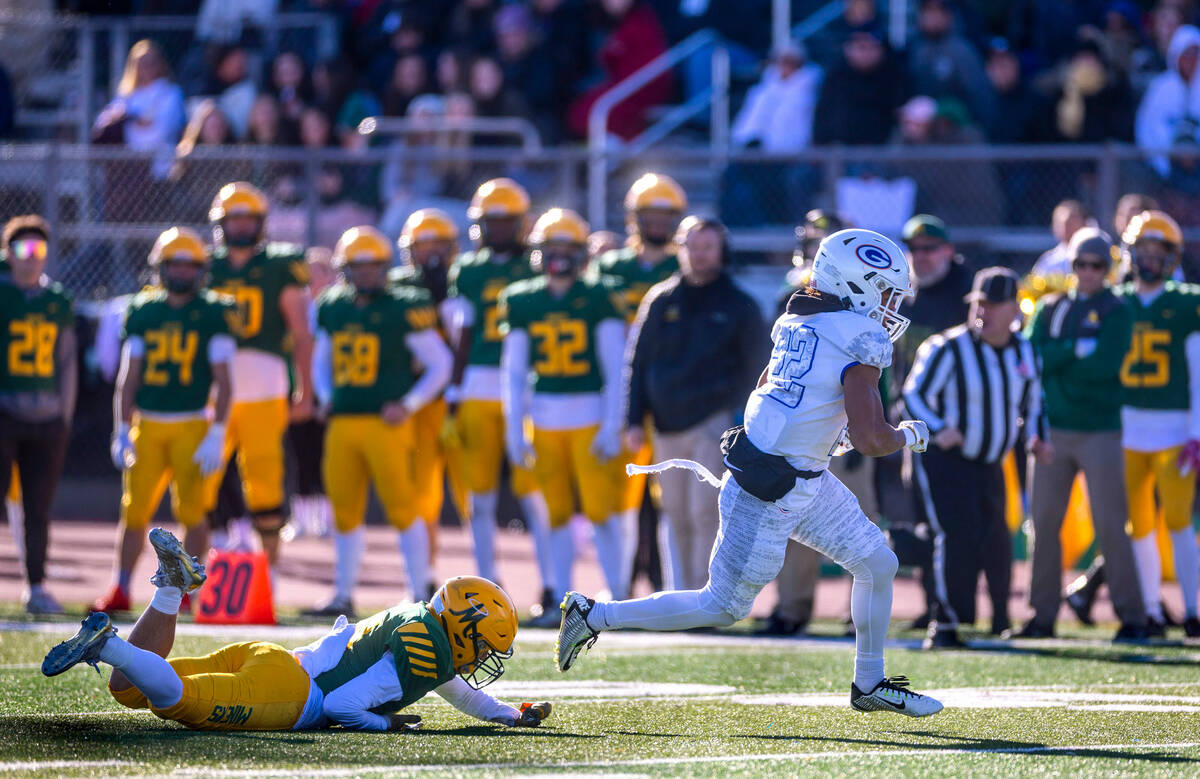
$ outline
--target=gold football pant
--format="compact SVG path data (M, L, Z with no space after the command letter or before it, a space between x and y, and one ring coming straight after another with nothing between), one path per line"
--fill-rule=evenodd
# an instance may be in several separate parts
M368 487L373 484L387 519L393 526L402 531L410 527L416 515L414 497L416 427L412 417L399 425L386 424L379 415L338 415L331 418L327 427L324 452L323 473L326 492L332 506L337 530L342 533L350 532L363 524L367 507Z
M498 489L501 465L505 449L505 424L500 401L476 400L463 400L459 407L457 425L462 442L463 466L468 491L474 493L494 492ZM530 470L512 465L511 483L514 494L519 498L536 491L539 483Z
M6 499L15 503L21 503L21 493L20 489L18 468L15 462L12 467L11 480Z
M251 730L289 730L298 722L307 702L311 686L309 677L289 651L281 646L264 642L247 642L228 645L206 656L173 658L168 660L184 684L182 698L177 704L165 709L153 708L144 695L134 687L110 692L119 703L132 709L149 708L159 717L175 721L190 729L234 731Z
M204 519L203 489L204 479L199 467L193 460L195 452L208 430L209 423L201 418L176 421L160 421L135 417L130 433L136 459L134 465L124 471L120 516L127 528L139 530L144 529L155 513L166 489L170 485L172 514L181 525L190 529Z
M545 498L552 528L562 527L568 522L575 509L577 496L580 509L593 523L599 524L608 520L619 509L623 459L618 457L606 462L598 460L591 452L591 446L600 426L594 425L585 428L551 431L534 429L533 442L536 457L534 469L538 484Z
M1152 452L1139 452L1126 449L1124 453L1126 486L1130 512L1131 538L1136 541L1154 532L1158 516L1155 497L1156 493L1164 522L1169 531L1179 531L1189 526L1196 485L1194 474L1186 476L1180 473L1177 463L1183 446Z
M288 423L288 400L282 397L258 401L237 402L232 405L228 422L223 462L227 461L236 449L246 507L253 514L267 514L282 510L284 499L284 438ZM223 467L205 480L205 510L210 511L216 508L218 494L224 474Z
M450 496L460 516L466 516L466 491L461 470L462 450L452 451L454 441L447 442L443 429L446 423L447 405L446 400L438 399L421 408L414 416L416 443L416 457L414 467L415 489L414 503L416 514L432 525L437 523L442 511L447 477L451 492Z

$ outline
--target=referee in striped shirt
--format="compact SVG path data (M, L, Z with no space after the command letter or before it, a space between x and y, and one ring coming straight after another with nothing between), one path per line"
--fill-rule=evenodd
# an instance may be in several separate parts
M920 346L904 387L904 400L910 414L928 424L932 444L924 455L914 456L913 469L918 496L934 532L933 565L937 603L924 648L963 646L956 633L959 622L969 626L975 622L975 595L980 572L984 572L992 605L992 632L998 635L1010 627L1007 608L1011 576L1011 541L1005 518L1006 495L1001 461L1016 444L1023 424L1028 445L1040 462L1053 457L1044 416L1038 364L1031 344L1016 331L1018 276L1008 268L994 267L978 271L966 300L970 305L967 322L930 337Z

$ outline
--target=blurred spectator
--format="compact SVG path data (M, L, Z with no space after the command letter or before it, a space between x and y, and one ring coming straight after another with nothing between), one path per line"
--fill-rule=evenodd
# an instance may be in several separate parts
M499 64L493 57L481 56L471 62L468 79L470 94L475 103L475 113L481 117L527 117L530 111L523 98L506 81L504 73ZM507 145L513 143L510 136L477 134L474 140L476 145L488 146L499 145Z
M0 64L0 138L8 138L12 136L16 110L12 81L8 71L3 64Z
M531 5L535 24L538 28L541 44L546 50L556 79L555 94L559 105L567 105L574 95L577 82L585 76L590 64L580 53L588 50L589 33L586 0L532 0Z
M380 114L383 110L380 102L371 92L356 87L356 75L352 65L344 56L323 61L314 68L312 76L314 104L328 116L333 118L336 136L344 140L347 134L357 135L357 127L364 118Z
M1032 275L1047 277L1065 278L1071 271L1071 259L1069 247L1072 237L1081 229L1094 223L1083 204L1077 200L1065 200L1058 204L1053 211L1051 229L1057 244L1039 256L1031 271Z
M272 25L278 10L279 0L203 0L196 22L196 38L203 41L229 43L237 41L243 37L245 26L252 26L264 30Z
M467 58L463 53L455 49L447 48L439 52L436 60L435 71L437 87L442 94L463 90L467 88L466 78Z
M250 67L249 56L246 50L238 45L218 50L214 58L214 66L213 70L214 82L211 92L217 96L218 105L232 127L235 136L239 138L245 137L250 110L257 92L255 85L250 76Z
M827 70L834 68L842 61L845 44L854 33L882 28L876 0L844 0L842 14L824 29L821 34L813 37L808 43L814 61Z
M171 151L179 136L185 122L182 90L171 81L167 63L159 47L151 40L140 40L130 49L122 77L117 88L117 95L98 115L92 131L92 141L98 143L121 143L133 150L158 152L151 166L152 175L159 180L165 178L171 167Z
M776 51L760 82L750 90L733 124L732 139L737 146L761 148L769 153L786 153L800 150L811 146L813 119L822 73L820 67L808 63L806 53L801 44L793 42Z
M1104 15L1108 0L1016 0L1010 4L1008 39L1014 43L1019 50L1027 51L1038 67L1047 67L1069 58L1078 46L1080 29L1086 26L1101 27L1104 22Z
M229 145L235 141L230 124L214 100L206 99L196 107L176 149L176 161L171 170L170 179L175 185L170 196L175 213L188 215L188 219L201 222L214 192L230 180L244 180L250 177L252 163L225 159L211 160L191 159L197 147Z
M1098 42L1103 50L1105 57L1119 73L1128 80L1136 97L1143 94L1153 74L1163 70L1159 54L1142 29L1142 12L1131 0L1117 0L1110 4L1105 14L1104 29L1095 33Z
M282 52L275 57L271 67L270 91L277 99L281 114L284 118L293 121L298 121L305 107L312 100L312 91L304 61L294 52Z
M1200 141L1200 80L1197 76L1197 66L1200 61L1200 28L1185 24L1177 29L1171 39L1167 55L1168 69L1152 80L1137 110L1136 123L1136 138L1138 146L1149 151L1155 151L1173 146L1195 147ZM1185 179L1194 178L1195 162L1182 159L1171 159L1164 155L1154 155L1149 161L1154 170L1173 185L1186 187Z
M424 58L417 54L407 54L398 59L395 64L383 95L382 103L384 114L388 116L406 116L411 100L428 91L428 71Z
M912 178L917 188L916 209L926 211L938 208L943 218L955 224L998 224L1002 216L1004 204L998 179L990 160L951 159L947 160L922 160L895 165L895 173ZM900 122L892 142L911 147L926 145L979 144L983 142L982 132L970 125L965 106L955 98L947 98L937 101L928 96L917 96L905 103L899 111Z
M757 73L760 63L771 44L771 26L763 21L772 18L772 0L681 0L677 5L681 23L680 38L705 28L717 34L717 44L723 46L728 53L731 75L735 78L744 75L750 79ZM695 97L711 86L713 46L700 49L685 60L682 66L683 83L685 100Z
M1177 0L1161 0L1153 10L1150 20L1150 36L1156 56L1156 62L1150 69L1156 73L1168 68L1168 52L1172 38L1179 27L1183 25L1185 21L1184 11Z
M982 125L988 142L1002 144L1022 143L1029 140L1030 128L1037 100L1022 77L1020 61L1003 38L991 39L988 45L985 69L992 90L995 109Z
M519 91L528 107L529 119L535 124L544 140L550 142L558 141L558 112L556 76L550 55L535 38L535 30L531 13L525 5L508 5L499 9L494 18L498 61L504 76L504 81Z
M644 0L598 0L602 25L610 30L598 52L599 65L604 74L603 81L576 98L567 108L567 126L576 137L588 137L588 115L592 106L601 95L667 50L666 36L654 12ZM652 107L666 103L673 94L673 76L668 72L653 80L615 107L608 117L607 132L624 140L631 140L647 127L646 113Z
M265 146L286 146L295 145L298 141L298 124L293 121L285 121L280 115L278 103L272 94L264 93L256 97L249 114L247 132L245 140L249 144Z
M955 13L948 0L921 0L917 20L918 34L910 45L908 66L913 92L936 98L955 97L970 107L973 118L984 125L991 120L995 108L992 91L988 89L987 77L979 53L963 35L955 31Z
M589 264L607 252L620 249L623 244L622 237L616 232L609 230L595 230L588 237L588 250Z
M1128 193L1121 196L1117 203L1113 218L1114 235L1118 244L1119 244L1127 226L1134 216L1144 211L1161 209L1159 203L1154 197L1139 193Z
M1043 88L1053 106L1053 111L1044 112L1047 123L1040 135L1046 140L1074 143L1097 143L1105 141L1129 141L1133 139L1133 122L1134 108L1132 95L1125 77L1111 68L1104 58L1100 48L1094 41L1086 41L1079 45L1068 61L1061 67L1047 75L1043 82Z
M492 32L494 28L494 16L500 3L496 0L460 0L449 14L449 40L472 51L479 52L490 50L493 46Z
M364 53L377 52L367 70L365 84L386 84L392 75L398 60L410 54L423 54L427 39L427 29L432 22L423 3L404 0L390 0L390 2L379 3L370 20L363 28L367 42ZM378 36L379 32L383 35L382 47Z
M437 95L428 94L420 96L409 105L408 119L428 123L429 131L410 133L399 137L391 143L380 181L380 195L384 211L379 227L388 235L398 235L406 218L417 208L426 207L446 193L442 172L449 164L442 150L447 141L447 134L440 129L446 113L446 99ZM453 212L461 211L461 206L442 201L435 204Z
M840 143L849 145L886 143L895 123L895 113L904 100L904 84L903 75L883 41L879 30L852 32L843 48L843 59L825 78L820 91L813 128L813 142L818 145Z

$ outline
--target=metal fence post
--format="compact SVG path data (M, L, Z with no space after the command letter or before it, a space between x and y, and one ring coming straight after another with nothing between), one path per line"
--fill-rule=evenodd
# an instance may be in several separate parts
M723 161L729 150L730 117L729 111L730 73L730 58L728 49L722 45L713 48L712 61L711 143L712 154Z

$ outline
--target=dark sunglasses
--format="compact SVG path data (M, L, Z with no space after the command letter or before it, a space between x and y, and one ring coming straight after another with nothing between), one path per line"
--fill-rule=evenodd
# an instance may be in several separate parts
M1101 261L1092 261L1077 259L1072 262L1072 268L1077 271L1082 269L1103 270L1107 270L1108 266L1107 264Z
M922 253L931 253L939 249L944 244L938 243L928 243L920 244L910 243L907 247L911 253L915 254Z

